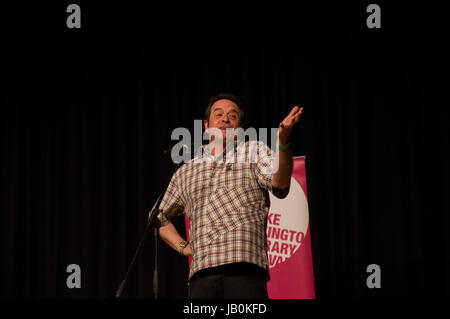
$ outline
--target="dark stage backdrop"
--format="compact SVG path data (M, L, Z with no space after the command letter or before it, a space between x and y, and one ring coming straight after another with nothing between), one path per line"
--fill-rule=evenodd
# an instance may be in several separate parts
M295 155L305 155L316 290L318 298L401 298L450 297L449 170L446 152L449 148L448 73L448 9L439 4L381 3L381 30L366 27L368 1L285 5L275 4L191 6L191 2L163 6L108 2L97 5L78 1L81 8L81 29L66 28L66 3L2 7L0 31L2 41L0 115L1 219L1 297L88 298L112 298L126 271L144 228L146 217L171 171L171 162L162 152L173 144L170 132L180 126L193 130L193 119L201 119L208 98L222 91L236 94L246 101L249 127L276 127L294 105L304 106L304 116L291 137ZM187 260L160 244L160 298L187 298ZM148 235L124 292L123 298L152 298L153 238ZM381 266L381 289L366 288L366 268L370 263ZM81 289L67 289L68 264L78 264L81 269ZM184 234L184 218L177 218L175 224Z

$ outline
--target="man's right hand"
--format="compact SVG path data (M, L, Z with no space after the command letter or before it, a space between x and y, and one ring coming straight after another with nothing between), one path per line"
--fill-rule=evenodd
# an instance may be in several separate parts
M192 251L190 243L183 249L182 254L184 255L182 256L190 257L188 256L192 256Z

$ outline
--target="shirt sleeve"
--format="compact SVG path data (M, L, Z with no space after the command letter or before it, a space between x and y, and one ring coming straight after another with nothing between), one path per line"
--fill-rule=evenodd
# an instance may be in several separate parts
M257 158L255 170L255 174L259 185L264 189L269 190L267 191L272 191L272 176L273 174L271 170L272 161L274 154L272 150L265 144L262 142L258 142L257 147Z
M161 226L165 226L170 223L170 221L173 216L180 215L184 212L184 204L178 187L178 183L179 175L177 171L172 178L162 200L160 204L160 208L161 212L157 216L161 223Z

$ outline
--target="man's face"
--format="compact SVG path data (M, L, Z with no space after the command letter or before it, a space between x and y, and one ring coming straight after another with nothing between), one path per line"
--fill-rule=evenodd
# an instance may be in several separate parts
M226 135L226 128L238 128L240 124L240 111L238 106L233 102L226 99L222 99L217 101L212 105L209 119L209 123L205 119L204 123L206 131L210 128L216 128L220 130L225 141Z

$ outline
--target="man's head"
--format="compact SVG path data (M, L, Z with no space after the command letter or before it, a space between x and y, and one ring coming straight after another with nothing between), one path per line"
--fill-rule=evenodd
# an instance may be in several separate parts
M238 98L231 94L218 94L210 99L205 111L204 124L206 130L213 128L220 129L224 138L226 137L226 128L233 128L235 129L243 126L244 113L242 108L242 104Z

